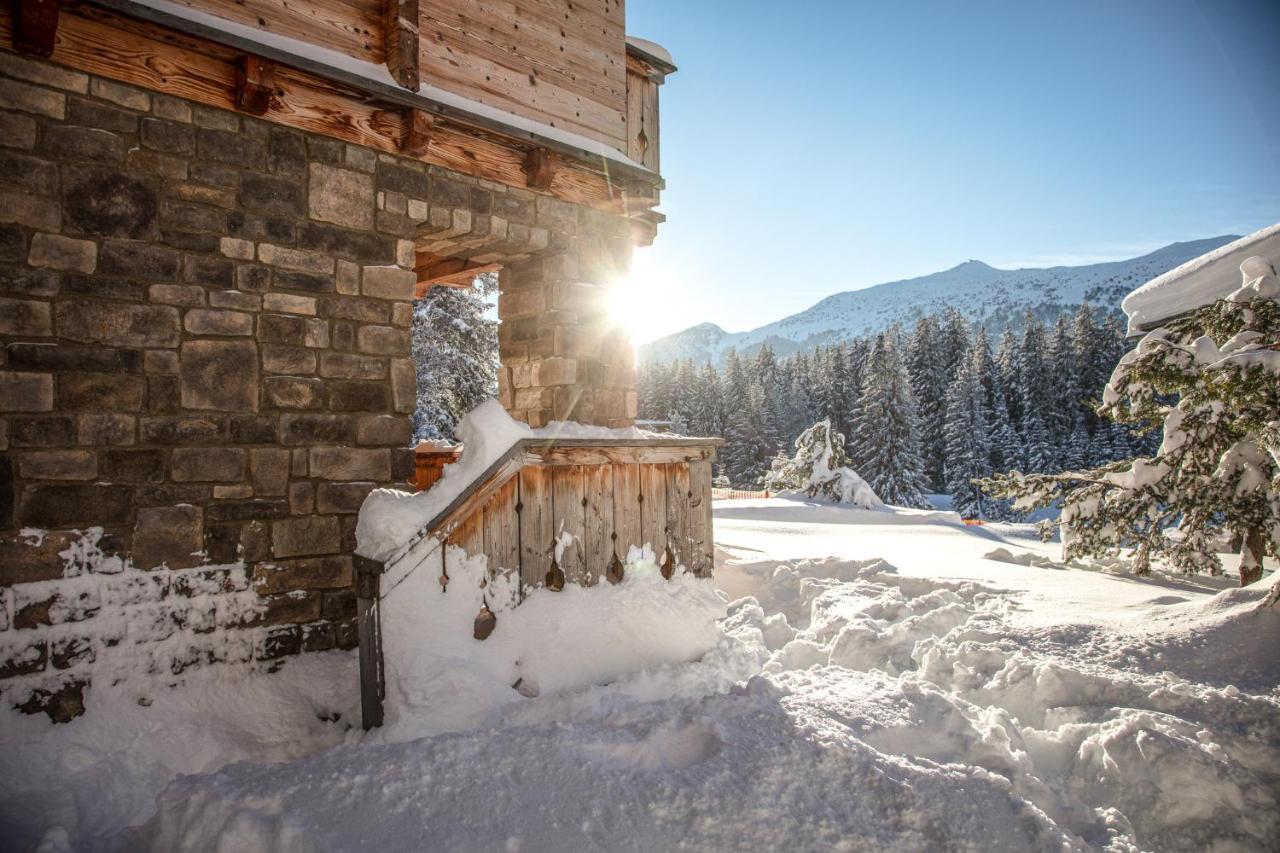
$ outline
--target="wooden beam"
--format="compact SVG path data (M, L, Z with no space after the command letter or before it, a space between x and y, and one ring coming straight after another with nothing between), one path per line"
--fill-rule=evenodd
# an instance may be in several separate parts
M240 57L236 65L235 105L238 110L254 115L262 115L267 112L275 89L275 66L272 62L250 55Z
M60 0L13 0L14 26L13 43L15 49L20 52L48 58L53 53L59 20Z
M498 263L476 263L463 258L442 258L431 253L421 252L417 255L416 271L418 276L418 281L415 293L416 298L423 298L432 286L470 287L479 274L487 272L495 272L502 266Z
M545 148L539 147L530 150L526 156L524 167L527 185L532 189L545 190L549 189L554 181L559 164L556 157Z
M384 26L386 64L389 72L400 86L416 92L419 86L419 0L383 0L385 5Z
M401 151L407 156L422 158L428 153L435 122L433 116L420 110L408 109L405 114L401 147Z

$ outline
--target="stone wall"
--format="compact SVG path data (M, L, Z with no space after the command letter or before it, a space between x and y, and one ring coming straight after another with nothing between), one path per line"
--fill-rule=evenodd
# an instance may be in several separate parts
M85 680L101 652L162 641L164 654L122 656L156 672L217 660L258 660L355 644L351 559L357 510L370 489L411 479L410 419L416 392L409 347L416 250L504 263L502 399L515 414L537 425L557 416L621 426L635 416L629 344L608 328L601 297L609 275L630 258L627 220L316 135L0 52L0 665L0 692L16 703L41 695L46 706Z

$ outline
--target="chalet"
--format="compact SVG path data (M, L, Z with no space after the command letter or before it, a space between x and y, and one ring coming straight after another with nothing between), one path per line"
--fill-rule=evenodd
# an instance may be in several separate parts
M500 271L500 402L513 418L537 428L559 420L619 429L637 415L632 348L605 310L607 289L661 224L658 91L675 66L661 46L626 35L624 0L504 0L13 0L0 5L0 496L0 696L29 710L73 717L104 657L172 676L205 663L266 661L305 651L377 645L357 629L356 563L362 565L362 596L375 596L380 563L355 559L357 514L371 489L408 484L416 470L409 425L417 394L409 344L413 300L432 287L469 283L479 271ZM693 571L710 566L710 440L528 440L509 453L417 535L489 555L491 570L516 572L527 587L550 579L552 528L578 531L588 547L559 572L584 584L612 575L629 545L647 542Z

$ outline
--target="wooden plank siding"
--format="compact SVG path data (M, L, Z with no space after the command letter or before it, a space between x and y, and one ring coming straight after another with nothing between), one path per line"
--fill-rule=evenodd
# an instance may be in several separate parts
M589 586L604 576L614 556L614 490L612 465L582 466L585 502L584 509L583 557L585 572L585 581Z
M635 463L616 463L611 465L613 480L614 524L616 553L621 560L626 560L630 547L645 545L642 538L641 491L639 465Z
M709 460L693 460L688 465L690 496L690 509L689 532L691 552L689 567L697 576L710 576L714 561L714 545L712 503L712 466Z
M534 587L542 585L551 562L554 535L551 485L549 469L526 465L519 473L520 505L520 549L521 563L520 570L522 587Z
M642 464L639 466L641 491L641 538L652 547L659 560L667 544L666 479L666 464Z
M689 480L689 471L687 463L673 463L665 466L666 510L668 543L679 565L691 566L692 552L690 539Z
M385 61L384 36L384 0L292 0L285 2L278 0L174 0L177 4L243 24L268 33L291 38L328 48L358 59L381 64Z
M482 548L488 559L488 566L491 573L501 573L518 572L520 565L520 544L519 515L516 508L519 499L518 478L512 478L503 485L484 507L483 540Z
M562 551L559 562L567 582L582 584L586 583L583 547L583 540L585 533L584 503L584 471L587 466L573 465L550 467L552 490L552 520L553 538L558 540L564 532L570 534L574 539Z
M626 95L625 16L623 0L583 3L579 0L421 0L420 33L421 79L480 102L596 139L625 152L625 101Z

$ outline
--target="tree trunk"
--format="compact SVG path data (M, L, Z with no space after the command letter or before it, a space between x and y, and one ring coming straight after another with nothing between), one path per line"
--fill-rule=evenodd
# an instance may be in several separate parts
M1261 579L1263 573L1262 562L1266 547L1266 538L1261 528L1251 528L1245 532L1240 549L1239 569L1241 586L1246 586Z

